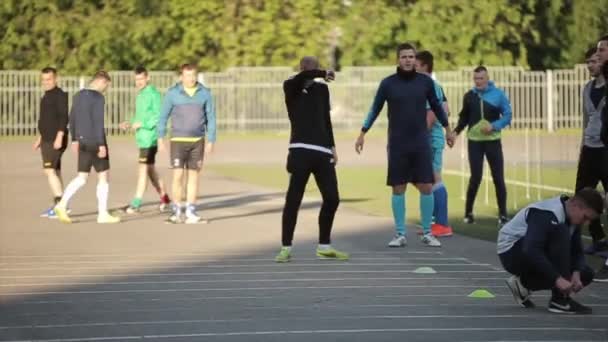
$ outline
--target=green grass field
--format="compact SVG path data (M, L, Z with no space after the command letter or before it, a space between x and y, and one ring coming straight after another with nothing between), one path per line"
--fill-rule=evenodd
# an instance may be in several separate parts
M351 207L369 214L390 217L391 213L389 198L391 192L389 187L385 186L386 171L384 167L360 167L338 166L338 174L339 186L342 201L340 205ZM449 214L451 223L456 232L487 240L495 240L497 232L497 212L492 181L488 182L488 204L486 204L486 182L482 183L476 200L475 213L478 223L474 225L467 225L461 222L464 210L464 202L461 190L463 186L461 176L445 175L444 180L449 192ZM247 182L277 189L287 189L288 176L283 165L271 166L232 164L212 165L210 170L225 176ZM518 209L540 198L545 198L556 195L559 191L530 188L529 196L526 187L507 184L508 192L508 211L513 215ZM542 168L540 175L540 181L545 185L564 188L573 188L576 171L571 169ZM409 223L418 223L419 215L419 198L417 190L410 186L407 197L407 215ZM526 170L522 168L507 168L506 173L508 179L526 182ZM308 195L321 196L312 177L306 190ZM536 183L538 178L533 174L529 182ZM466 188L467 178L463 184Z

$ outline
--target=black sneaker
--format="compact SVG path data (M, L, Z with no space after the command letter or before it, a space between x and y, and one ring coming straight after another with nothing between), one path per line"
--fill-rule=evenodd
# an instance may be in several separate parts
M505 281L512 294L516 302L521 306L525 308L534 308L535 304L530 300L531 292L521 284L520 278L516 276L512 276Z
M501 227L505 225L509 220L506 216L502 215L501 215L498 220L498 226Z
M595 275L594 279L593 280L597 282L608 282L608 265L603 265L600 269Z
M557 297L553 296L549 302L548 311L555 313L562 314L579 314L583 315L592 313L592 309L589 307L579 303L572 299L568 297Z
M474 224L475 222L475 220L473 214L466 214L463 220L464 223L469 224Z

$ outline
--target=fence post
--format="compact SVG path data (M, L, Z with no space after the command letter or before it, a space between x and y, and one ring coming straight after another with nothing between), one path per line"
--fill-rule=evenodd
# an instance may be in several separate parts
M79 79L79 88L80 90L85 88L85 79L82 75Z
M547 103L547 114L546 118L547 122L547 130L550 132L554 132L554 76L552 70L546 70L546 79L547 97L546 95Z

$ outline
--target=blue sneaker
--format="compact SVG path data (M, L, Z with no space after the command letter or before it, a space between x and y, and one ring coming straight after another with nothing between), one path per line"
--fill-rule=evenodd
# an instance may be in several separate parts
M55 212L53 207L51 207L43 212L40 216L41 217L43 217L51 219L56 219L57 217L56 213Z

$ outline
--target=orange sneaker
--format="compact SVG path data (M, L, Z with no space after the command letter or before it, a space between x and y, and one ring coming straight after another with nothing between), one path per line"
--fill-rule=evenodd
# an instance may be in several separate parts
M431 234L437 237L446 237L451 236L453 235L453 231L451 227L438 224L433 224L431 227Z

